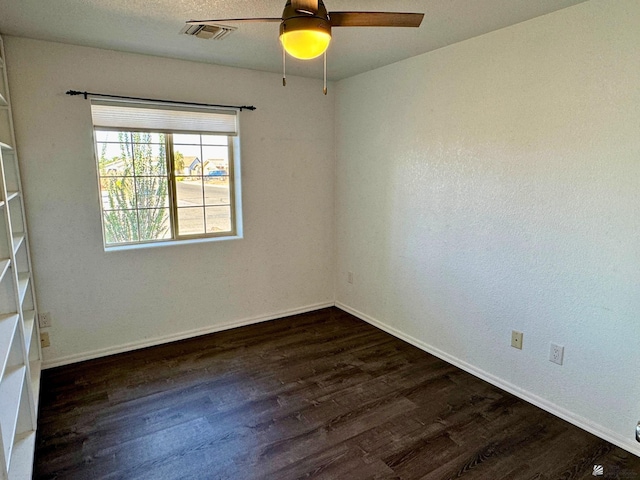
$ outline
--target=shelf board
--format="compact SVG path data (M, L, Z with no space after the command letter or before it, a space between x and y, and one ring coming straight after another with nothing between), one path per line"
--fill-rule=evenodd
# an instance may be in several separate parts
M0 316L0 381L1 381L5 368L9 353L16 330L19 318L18 313L3 315Z
M25 238L25 237L24 233L17 233L13 235L13 242L14 254L17 253L17 252Z
M32 388L32 392L34 396L35 411L37 416L38 409L39 399L40 384L41 372L41 360L35 360L30 362L30 379Z
M9 480L26 479L32 478L32 474L34 457L36 435L36 431L29 431L17 436L14 443L12 456L10 464L9 476Z
M7 192L7 197L6 201L4 200L0 200L0 208L4 207L5 204L10 201L14 199L19 197L20 193L16 191L17 192Z
M5 143L1 142L0 143L0 150L9 151L13 151L13 147Z
M3 279L10 265L10 259L4 259L0 260L0 282Z
M35 324L35 311L31 310L23 312L24 321L25 341L26 346L25 350L28 354L31 345L32 336Z
M18 286L20 305L24 302L25 297L29 284L30 277L28 273L18 273Z
M2 409L0 409L0 424L2 427L2 437L4 449L5 459L11 459L11 450L16 430L20 401L25 378L26 367L23 365L8 370L0 383L0 405L2 405Z

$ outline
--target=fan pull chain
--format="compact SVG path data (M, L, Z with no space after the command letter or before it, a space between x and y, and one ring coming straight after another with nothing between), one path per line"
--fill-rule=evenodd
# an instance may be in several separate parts
M282 50L283 56L283 86L286 86L286 52L283 46Z
M324 82L323 91L324 95L327 95L327 55L325 50L324 55Z

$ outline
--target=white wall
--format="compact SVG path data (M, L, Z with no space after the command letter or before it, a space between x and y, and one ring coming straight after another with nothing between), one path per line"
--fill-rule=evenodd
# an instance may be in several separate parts
M333 303L333 239L334 205L333 95L323 96L321 81L292 77L283 89L279 75L9 37L5 38L6 51L36 285L40 311L52 312L51 347L44 350L45 360L52 365L259 319L276 317ZM70 89L186 101L258 106L256 112L241 112L244 239L239 240L105 253L102 246L100 215L89 101L63 93Z
M341 306L389 330L640 455L640 445L632 438L640 415L640 238L640 1L592 1L339 82L336 103L337 184L336 188L337 302ZM547 361L550 341L566 346L563 367ZM510 348L511 329L524 331L524 350ZM347 284L347 271L354 272L354 285Z

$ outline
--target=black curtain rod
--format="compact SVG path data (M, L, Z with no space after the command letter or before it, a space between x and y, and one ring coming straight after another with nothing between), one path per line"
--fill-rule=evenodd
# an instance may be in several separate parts
M197 106L227 108L235 108L241 111L245 109L253 111L256 110L256 106L239 106L227 105L207 104L191 102L186 102L154 99L114 95L95 93L83 91L68 90L65 94L72 96L83 95L85 100L90 96L95 97L110 98L130 100L134 100L155 102L172 104Z

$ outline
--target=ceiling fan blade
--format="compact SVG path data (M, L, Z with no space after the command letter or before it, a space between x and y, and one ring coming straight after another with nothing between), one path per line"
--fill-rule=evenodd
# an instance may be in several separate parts
M297 11L307 11L315 14L318 12L319 4L318 0L291 0L291 4L293 8Z
M338 27L419 27L425 14L419 13L374 12L329 12L331 27Z
M225 23L238 23L242 22L246 23L255 22L255 23L262 22L282 22L282 18L241 18L237 19L223 19L201 20L190 20L185 23L191 25L213 25L213 26Z

